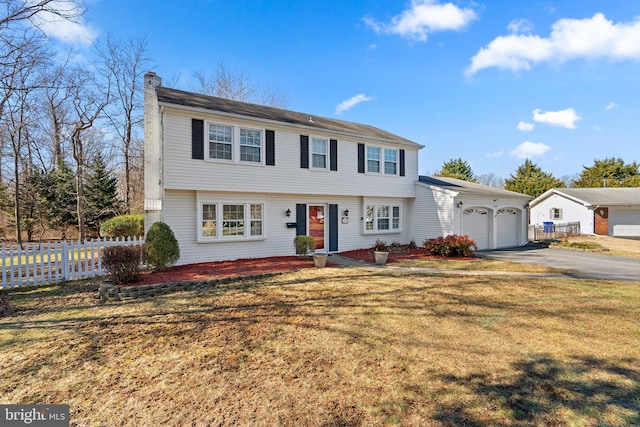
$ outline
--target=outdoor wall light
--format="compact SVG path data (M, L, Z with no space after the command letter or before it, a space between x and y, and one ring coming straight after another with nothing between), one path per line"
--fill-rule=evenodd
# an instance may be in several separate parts
M350 210L346 209L344 211L344 216L348 217L349 213L349 211Z
M457 205L458 208L461 208L463 206L463 202L461 201L459 201Z
M285 211L285 215L288 217L292 216L291 215L291 211L292 210L288 209Z

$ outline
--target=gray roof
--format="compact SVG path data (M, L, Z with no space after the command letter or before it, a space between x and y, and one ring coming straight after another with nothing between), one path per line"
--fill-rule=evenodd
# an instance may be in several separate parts
M621 188L605 187L600 188L555 188L550 191L559 194L563 194L581 201L589 205L596 206L640 206L640 187L625 187Z
M222 112L236 115L264 119L318 129L356 136L361 136L410 146L421 149L423 146L407 139L372 126L339 120L260 105L236 101L163 87L155 87L159 103L174 104L184 106Z
M443 188L448 190L457 192L463 195L485 196L506 197L517 197L525 199L531 199L531 196L524 194L484 185L458 179L446 177L419 176L419 182Z

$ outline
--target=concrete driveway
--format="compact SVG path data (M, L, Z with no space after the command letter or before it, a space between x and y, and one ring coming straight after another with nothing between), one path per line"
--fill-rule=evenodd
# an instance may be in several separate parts
M535 264L559 268L572 271L567 274L572 277L590 279L636 281L640 282L640 258L624 257L561 249L528 246L515 248L496 250L480 251L477 255L488 258Z

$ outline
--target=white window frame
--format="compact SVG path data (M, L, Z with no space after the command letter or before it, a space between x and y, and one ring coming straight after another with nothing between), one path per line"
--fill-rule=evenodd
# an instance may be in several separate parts
M309 136L309 165L310 169L321 170L328 170L329 166L329 139L321 137ZM314 165L314 155L319 156L324 156L324 167L319 167ZM325 150L322 152L315 152L315 146L314 141L323 141Z
M263 129L258 129L249 127L239 126L238 129L238 149L239 153L238 158L241 163L252 164L261 164L264 162L265 140L265 133ZM242 130L252 132L258 132L260 143L258 147L259 152L258 161L248 160L242 160L242 147L256 148L256 145L248 145L242 143Z
M382 169L381 173L388 175L397 176L399 172L399 153L398 149L383 148L383 158L384 156L383 162ZM394 173L388 173L386 169L387 163L394 164ZM392 151L395 155L395 161L387 161L387 152L391 153Z
M397 203L369 203L364 206L363 219L363 234L390 234L402 232L402 205ZM386 218L389 229L380 229L381 221L385 220ZM384 212L385 208L388 213L388 216L380 216L380 213Z
M551 208L550 217L551 220L562 220L563 218L563 212L562 208Z
M197 226L197 241L202 243L209 242L222 242L243 241L264 240L266 237L266 207L264 201L254 201L224 200L212 198L203 198L198 201L198 210L197 215L198 219ZM243 235L224 236L224 206L243 205ZM216 218L213 220L215 228L215 236L205 236L204 231L204 205L211 206L215 206ZM261 225L261 235L251 235L253 222L259 222ZM252 207L259 206L261 213L261 218L252 218Z
M366 169L367 173L376 174L380 174L381 172L383 161L382 156L383 158L383 151L382 147L376 146L366 145L365 149L366 155L365 154ZM370 158L370 150L377 150L378 154L378 159ZM377 162L378 168L377 172L370 169L370 162Z
M366 173L376 175L395 176L399 176L399 150L395 148L390 148L374 145L365 145L365 155ZM392 163L394 165L395 173L387 173L386 167L388 163ZM395 153L395 161L387 161L387 154L392 152ZM370 166L370 162L376 162L378 166L378 170L376 171L371 170ZM378 158L376 159L370 157L370 150L376 150L378 154Z
M213 162L233 163L247 165L264 165L265 160L266 140L265 142L266 134L265 129L247 126L233 125L228 123L215 121L207 121L205 132L205 160ZM211 126L231 127L231 142L222 142L231 145L231 159L222 159L209 156L211 143L218 141L213 141L209 138ZM259 161L243 160L241 155L242 147L255 147L254 145L241 144L241 134L243 130L254 132L259 132L260 144L259 148L260 156Z

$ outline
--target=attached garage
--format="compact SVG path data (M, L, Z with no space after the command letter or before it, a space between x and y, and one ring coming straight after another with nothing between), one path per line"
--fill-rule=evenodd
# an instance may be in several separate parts
M466 235L476 241L479 250L513 247L526 245L528 241L527 230L528 213L527 209L531 196L448 177L421 176L416 186L416 199L412 213L412 224L411 237L417 242L425 239L453 234Z
M609 208L609 235L616 236L640 236L640 207L635 207L633 208L628 207L624 208Z
M514 208L502 208L497 210L496 216L497 244L496 246L500 248L513 247L518 246L519 236L519 228L518 224L520 223L519 210Z
M479 250L488 249L490 246L490 230L489 211L487 208L476 207L463 210L463 219L462 234L467 235L472 239L476 241L477 246Z

